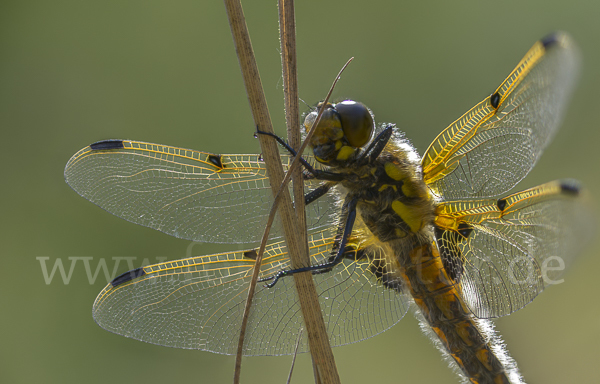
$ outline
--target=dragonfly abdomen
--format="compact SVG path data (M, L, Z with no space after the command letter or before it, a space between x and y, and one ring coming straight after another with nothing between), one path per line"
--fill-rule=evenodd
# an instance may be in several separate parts
M478 324L481 320L474 318L462 299L455 283L447 275L436 247L428 244L415 246L410 252L400 252L400 262L404 281L427 325L439 339L440 349L449 355L470 382L476 384L494 384L515 382L508 379L512 372L518 377L513 360L509 357L504 355L501 342L493 332L483 332Z

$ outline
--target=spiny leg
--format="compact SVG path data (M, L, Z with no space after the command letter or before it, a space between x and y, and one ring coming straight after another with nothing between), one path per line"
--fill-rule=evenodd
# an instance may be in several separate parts
M324 183L326 184L322 184L318 187L311 191L306 194L305 195L304 200L305 198L305 205L307 205L311 203L328 193L331 188L330 184Z
M309 173L310 175L319 180L334 181L338 182L345 179L346 175L339 173L330 172L316 169L302 157L300 157L300 162ZM296 151L292 148L280 137L272 133L257 130L255 134L260 134L269 136L275 138L277 142L289 152L293 157L297 156Z
M365 150L361 156L358 161L371 164L381 153L391 138L393 131L394 125L389 124L382 132L381 131L369 145Z
M319 198L325 195L331 188L333 184L324 183L315 189L305 195L305 204L307 205L315 201ZM323 171L319 170L315 170L302 156L299 160L312 177L317 179L321 179L320 176L325 176L325 180L329 180L333 174L337 180L338 174ZM281 145L287 150L294 156L296 156L296 152L280 137L274 134L262 131L257 130L255 134L263 134L275 138L277 142ZM344 177L339 177L341 181Z
M291 270L284 270L280 271L273 276L259 280L262 282L272 280L270 283L266 284L267 289L274 286L280 278L292 275L296 273L312 271L315 274L323 273L329 271L343 260L346 252L347 243L352 231L356 217L356 210L357 200L353 199L348 201L344 204L344 208L347 213L343 226L343 233L338 245L336 254L333 260L323 264L310 266Z

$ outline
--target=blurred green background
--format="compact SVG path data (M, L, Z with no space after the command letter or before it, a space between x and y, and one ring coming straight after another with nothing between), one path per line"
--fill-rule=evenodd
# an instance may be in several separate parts
M1 242L2 246L0 383L103 383L115 380L132 382L227 383L232 379L234 358L203 352L164 348L117 336L98 328L91 318L91 303L107 281L102 273L91 284L81 261L75 264L68 285L57 272L50 284L46 284L38 257L47 257L49 269L59 259L69 272L71 257L91 257L93 269L103 257L112 269L112 257L135 257L135 262L183 258L189 243L118 219L76 195L63 181L63 167L73 153L94 141L110 138L128 138L224 153L258 153L258 141L252 138L253 125L222 1L77 1L2 1L0 8L0 126L2 130ZM554 179L572 177L583 181L596 197L600 196L598 102L600 55L600 3L593 1L488 1L476 0L399 2L375 1L310 1L297 4L300 97L310 105L324 97L336 73L349 57L356 57L339 82L334 97L359 99L372 108L379 121L396 122L422 153L441 130L477 102L493 91L537 39L554 30L567 30L579 44L583 55L583 71L562 129L530 175L519 186L524 188ZM597 382L600 334L599 246L597 240L574 264L562 285L549 289L525 309L496 322L528 383ZM334 350L343 383L458 383L410 314L389 332L366 341ZM246 15L276 131L285 134L276 1L245 2ZM243 383L284 383L290 364L290 357L245 358L242 375ZM292 382L313 382L308 355L301 355ZM203 254L230 248L206 245ZM119 273L128 269L122 262Z

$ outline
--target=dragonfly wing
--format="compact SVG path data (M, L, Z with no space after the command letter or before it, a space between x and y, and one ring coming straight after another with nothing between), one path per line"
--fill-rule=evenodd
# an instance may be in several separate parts
M77 152L68 162L65 169L65 180L76 192L107 211L126 220L155 229L176 237L196 241L222 243L252 243L260 240L273 200L265 165L257 155L220 155L150 143L122 140L110 140L93 144ZM307 224L311 229L326 228L333 222L332 213L337 209L335 198L329 194L307 206ZM272 225L271 238L281 237L281 225ZM316 180L306 180L307 191L316 187ZM291 157L282 154L282 160L286 169L291 162Z
M256 251L243 251L196 257L158 264L132 271L117 278L98 295L93 308L94 319L102 328L124 336L155 344L180 348L207 350L218 353L235 354L242 316ZM389 328L403 317L408 307L407 299L395 291L384 287L370 270L370 260L347 260L329 273L314 276L325 321L333 346L359 341L373 336ZM259 283L254 297L246 335L244 355L277 355L293 353L303 322L293 278L283 278L272 288L265 288ZM266 249L261 268L261 277L266 277L290 266L284 242L270 244ZM335 231L325 230L309 235L309 246L313 264L325 262L330 256ZM298 350L307 351L307 343L304 337Z
M581 249L591 238L595 227L585 193L572 181L549 183L496 200L492 199L442 203L438 208L437 223L446 223L443 231L438 232L437 238L444 264L450 270L449 275L457 281L469 308L479 318L492 318L507 315L523 307L532 301L546 286L562 282L561 278L565 270Z
M476 198L496 196L511 189L532 169L543 150L552 139L562 119L569 97L574 85L579 62L577 49L566 35L559 33L538 41L529 51L514 70L493 94L482 101L440 133L427 150L422 160L424 179L433 192L445 199Z

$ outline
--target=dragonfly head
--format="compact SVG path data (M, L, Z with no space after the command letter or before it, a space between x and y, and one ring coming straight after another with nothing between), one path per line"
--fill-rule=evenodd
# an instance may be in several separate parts
M346 100L336 104L327 103L318 125L310 141L310 145L317 160L322 163L342 162L347 160L355 154L357 149L367 144L370 140L375 128L373 117L369 109L361 103L350 100ZM308 131L313 125L323 103L319 103L316 110L309 113L305 118L304 127Z

